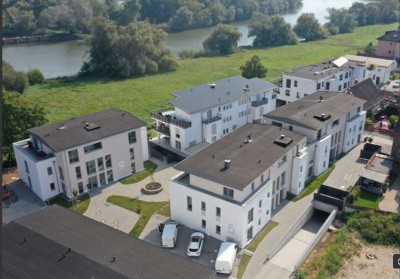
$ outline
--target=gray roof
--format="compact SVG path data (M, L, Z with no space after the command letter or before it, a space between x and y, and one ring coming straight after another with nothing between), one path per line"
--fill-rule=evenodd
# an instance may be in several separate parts
M188 173L222 184L235 189L242 190L274 164L302 140L305 136L286 130L282 130L278 127L270 125L256 124L247 124L232 132L226 136L176 165L175 169ZM294 141L283 147L273 142L283 134ZM231 160L231 168L224 170L224 161L227 157ZM245 140L250 133L253 141L249 143L244 143Z
M355 107L361 106L367 101L350 95L337 92L319 91L318 92L311 94L286 105L280 107L275 110L264 115L264 117L292 125L314 130L318 130L345 114L349 112ZM318 120L313 116L319 116L323 114L330 115L330 119L323 121ZM320 97L322 97L324 101L320 102Z
M263 91L272 89L277 87L276 85L258 78L247 79L240 76L236 76L201 85L172 93L177 99L170 101L171 104L190 114L200 111L219 106L236 100L245 97L244 89L247 85L249 89L248 95L251 95L259 93Z
M59 279L68 278L140 278L144 279L163 278L186 278L200 279L214 278L214 271L190 260L153 245L84 216L78 214L70 210L53 205L14 221L3 227L3 267L2 271L6 278L33 278L55 278ZM70 247L72 251L62 258L62 253L66 252ZM27 241L22 243L25 236ZM111 261L115 256L115 262Z
M382 101L384 97L389 96L394 94L388 94L384 91L378 90L373 82L370 78L367 79L362 81L350 87L345 93L350 93L354 96L362 99L366 101L366 102L363 107L364 110L367 110L377 105Z
M32 134L38 137L47 145L56 152L97 140L126 131L134 129L146 125L146 123L130 114L121 110L109 109L73 118L29 129L28 131ZM89 123L93 124L89 128L93 127L93 130L89 130L85 128L85 123ZM101 127L96 128L96 124ZM60 129L61 125L65 128Z
M317 81L321 79L338 73L343 70L346 70L354 68L361 64L363 65L365 64L360 62L354 61L349 61L342 66L338 67L333 64L334 58L333 60L329 60L317 63L304 66L297 68L285 73L287 75L293 76L295 77L313 80Z
M400 29L395 30L387 31L386 31L384 35L376 39L379 39L377 40L388 41L400 43Z

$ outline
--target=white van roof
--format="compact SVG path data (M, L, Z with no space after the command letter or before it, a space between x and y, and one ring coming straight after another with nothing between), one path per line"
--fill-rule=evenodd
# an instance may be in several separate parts
M175 222L169 222L167 223L166 223L163 229L162 237L171 238L173 238L175 235L175 231L177 227L178 224Z
M231 242L223 242L221 244L217 258L218 260L223 261L230 261L232 253L235 253L236 255L236 244Z

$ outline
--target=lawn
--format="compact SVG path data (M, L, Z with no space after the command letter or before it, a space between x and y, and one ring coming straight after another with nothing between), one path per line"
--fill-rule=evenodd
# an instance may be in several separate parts
M249 262L250 262L251 257L245 254L242 254L238 271L236 278L240 279L242 278L245 271Z
M334 169L335 167L335 165L331 165L324 173L310 181L311 182L307 182L304 190L300 195L291 197L288 197L288 199L294 202L295 202L314 192L314 191L320 187L329 176Z
M276 227L279 223L271 220L268 225L264 228L252 242L248 245L246 249L250 251L255 252L255 251L260 243L271 230Z
M72 209L74 211L80 214L84 214L86 211L90 203L90 196L87 194L83 194L82 196L78 197L78 201L76 205L74 206L73 206L71 201L69 201L61 195L59 195L49 200L50 204L57 204L66 208Z
M171 212L170 203L168 202L164 207L160 209L157 213L166 217L171 217Z
M147 202L127 197L119 196L111 196L107 198L107 202L108 202L134 212L140 215L139 219L133 228L130 232L130 235L137 237L139 237L152 215L157 212L167 204L167 202Z
M123 184L131 184L136 183L146 178L155 171L158 166L158 165L150 161L145 161L144 164L145 170L142 171L134 174L119 181Z
M283 72L300 66L317 62L326 59L334 58L348 53L355 54L370 42L376 43L376 38L382 35L385 31L396 29L398 24L359 27L355 29L353 33L336 35L320 41L300 43L295 45L261 49L254 49L244 50L230 55L217 57L179 60L180 67L177 71L168 73L135 78L117 80L109 78L76 78L48 80L44 83L28 87L24 96L32 101L36 102L45 108L48 122L52 122L94 112L103 109L115 108L127 111L147 122L151 122L149 111L164 108L173 97L170 93L178 90L240 74L239 67L254 55L258 55L263 63L268 69L266 80L272 80L280 77Z
M354 205L358 206L367 207L365 208L379 209L379 204L384 198L384 196L369 192L361 190L360 190L359 194L355 199L353 202Z

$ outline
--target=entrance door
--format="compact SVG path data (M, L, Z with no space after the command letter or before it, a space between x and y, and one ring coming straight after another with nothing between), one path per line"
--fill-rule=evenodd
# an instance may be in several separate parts
M380 83L380 77L376 77L376 85L379 85Z

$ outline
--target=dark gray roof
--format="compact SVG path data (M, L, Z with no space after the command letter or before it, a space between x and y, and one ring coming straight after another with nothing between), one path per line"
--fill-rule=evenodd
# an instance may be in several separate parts
M384 35L376 39L384 41L398 42L399 44L400 40L400 29L398 29L396 30L386 31Z
M337 92L318 91L317 92L280 107L275 110L264 115L264 117L274 120L280 121L288 124L302 127L314 130L318 130L352 110L355 107L362 106L366 101L357 97ZM323 115L321 114L330 115L330 119L323 122L313 117ZM320 97L322 97L324 101L320 102Z
M109 109L73 118L29 129L28 131L32 134L38 137L47 145L56 152L86 143L98 140L103 138L146 125L146 123L130 114L121 110ZM85 128L85 123L92 123L89 127ZM58 129L63 125L64 129ZM101 127L96 127L97 125Z
M150 279L159 278L184 279L189 278L198 279L213 278L215 272L192 261L155 246L86 217L69 210L54 205L11 222L3 228L3 267L2 271L6 278L55 278L59 279L68 278L135 278ZM71 247L71 252L62 260L62 253L66 252ZM24 237L27 237L27 242L21 243ZM115 262L111 261L115 256Z
M366 101L366 102L363 107L364 110L367 110L375 106L380 104L384 97L389 96L386 93L377 89L373 82L369 77L368 79L367 79L352 86L346 91L343 93L349 93L356 97L360 98Z
M285 73L287 75L293 76L295 77L314 80L316 81L334 74L338 73L343 70L348 70L348 69L357 67L360 64L364 65L364 63L353 61L349 61L342 66L338 67L333 64L334 58L333 60L329 60L317 63L304 66L297 68Z
M201 85L175 92L172 94L178 98L169 102L170 103L186 112L190 114L225 104L244 97L244 89L247 85L249 89L248 95L252 95L267 90L278 87L271 83L258 78L247 79L240 76L235 76L229 78ZM215 88L212 88L211 84L215 84Z
M282 130L278 127L270 125L256 124L247 124L232 132L226 136L176 165L175 169L188 173L237 189L242 190L274 164L301 141L305 136L286 130ZM284 147L273 142L283 134L294 141ZM225 171L224 167L224 161L227 157L231 160L231 167ZM244 143L245 140L250 133L253 141L249 143Z

